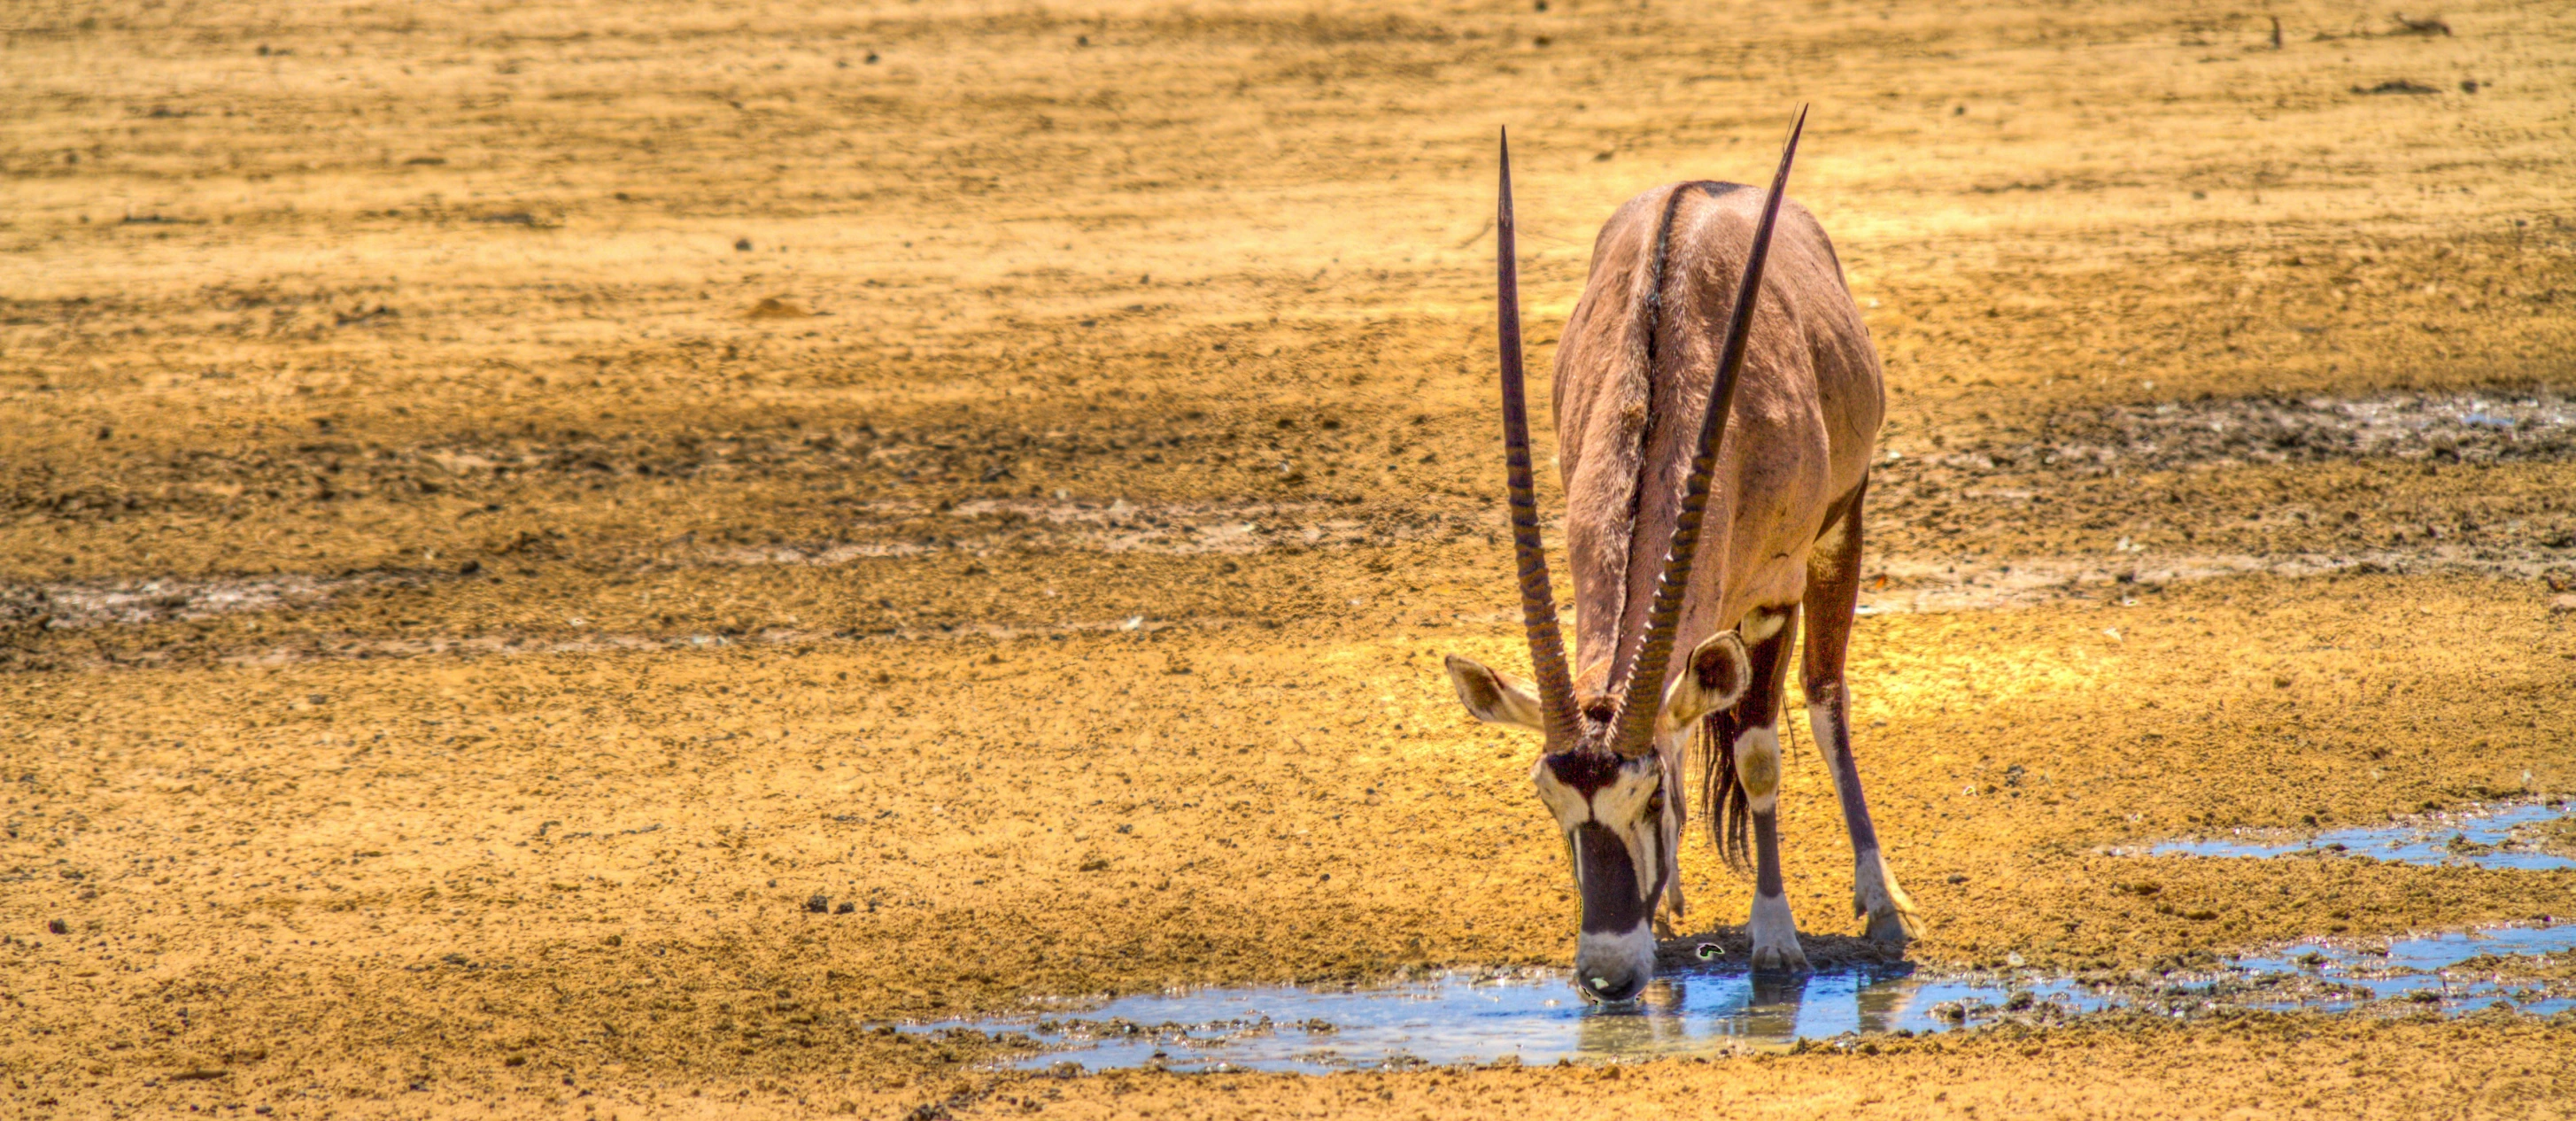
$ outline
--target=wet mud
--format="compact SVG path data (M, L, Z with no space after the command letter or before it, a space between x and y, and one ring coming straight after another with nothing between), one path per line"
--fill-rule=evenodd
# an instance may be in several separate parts
M2570 830L2571 805L2545 802L2531 805L2471 808L2463 812L2422 815L2380 826L2336 829L2294 839L2276 831L2236 831L2234 836L2162 843L2139 850L2152 855L2254 857L2297 856L2327 858L2349 855L2418 864L2460 863L2479 867L2542 870L2576 868L2576 863L2557 851Z

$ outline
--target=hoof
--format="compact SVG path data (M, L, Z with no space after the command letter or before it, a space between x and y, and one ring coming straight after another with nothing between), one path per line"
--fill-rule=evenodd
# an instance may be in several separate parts
M1795 924L1786 900L1780 895L1756 895L1748 925L1753 945L1750 962L1756 972L1808 972L1810 967L1799 941Z
M1923 925L1919 916L1911 910L1889 910L1869 915L1866 934L1869 939L1884 945L1900 947L1920 938L1923 933Z
M1861 854L1856 870L1854 898L1855 915L1867 916L1866 937L1883 945L1902 946L1921 937L1924 932L1923 923L1909 897L1898 885L1879 854L1874 851Z
M1811 967L1799 944L1793 936L1785 944L1757 945L1751 954L1752 968L1758 972L1776 972L1799 973L1812 972Z

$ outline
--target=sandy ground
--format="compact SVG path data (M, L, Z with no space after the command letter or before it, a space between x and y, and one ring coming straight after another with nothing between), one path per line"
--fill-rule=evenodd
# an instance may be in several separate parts
M1333 1076L994 1075L1007 1040L892 1036L878 1025L1188 983L1388 978L1436 966L1563 962L1574 922L1560 849L1525 783L1531 745L1466 723L1437 670L1445 652L1516 662L1490 399L1490 137L1514 128L1536 369L1576 295L1592 229L1624 197L1670 178L1759 176L1794 101L1816 105L1795 188L1833 234L1887 361L1893 407L1872 495L1870 607L1854 655L1859 746L1894 868L1932 921L1918 963L2149 971L2277 942L2576 915L2576 875L2325 861L2135 861L2101 849L2240 827L2307 829L2576 789L2576 136L2576 15L2551 3L2455 4L2428 35L2351 4L2249 14L2196 5L1757 5L1727 12L1562 0L1399 11L1253 5L513 6L20 5L0 21L0 887L0 1097L13 1115L562 1116L1570 1116L1694 1112L1919 1116L2564 1116L2576 1026L2494 1014L2453 1022L2276 1015L1985 1033L1709 1063ZM1849 858L1810 750L1784 790L1791 901L1818 953L1848 948ZM1696 838L1684 864L1698 927L1738 922L1750 894Z

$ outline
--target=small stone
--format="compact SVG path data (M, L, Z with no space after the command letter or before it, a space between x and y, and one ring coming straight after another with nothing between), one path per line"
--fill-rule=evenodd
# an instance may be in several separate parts
M805 910L810 913L822 914L830 912L831 902L827 895L820 893L815 893L805 902Z
M68 924L63 919L54 919L47 922L47 932L56 935L68 935Z

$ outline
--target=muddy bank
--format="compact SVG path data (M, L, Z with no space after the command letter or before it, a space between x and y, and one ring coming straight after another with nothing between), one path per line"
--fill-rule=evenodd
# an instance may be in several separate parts
M2062 474L2183 470L2255 463L2272 464L2383 457L2449 463L2485 463L2576 458L2576 401L2556 393L2485 392L2327 397L2204 398L2106 407L2096 412L2067 412L2026 421L2001 434L1975 432L1957 441L1939 432L1917 433L1911 442L1931 443L1910 457L1925 466L1985 471L2010 466L2048 467ZM1880 470L1901 477L1903 468Z
M246 612L327 610L339 595L378 589L423 587L445 575L414 572L359 573L339 577L289 576L216 580L156 579L94 583L0 585L0 628L56 629L120 625L130 626L201 619Z
M1863 610L1875 612L1973 611L2072 600L2127 606L2167 585L2258 574L2292 578L2362 576L2386 573L2464 575L2500 580L2532 581L2551 590L2576 589L2576 549L2477 549L2447 546L2259 556L2191 555L2146 550L2122 540L2100 557L2023 556L2007 560L1973 557L1935 559L1883 554L1874 564L1875 578L1862 594ZM2563 610L2576 610L2576 600L2569 600Z
M1460 502L1448 513L1378 510L1363 518L1333 517L1342 508L1304 505L1163 505L1114 502L969 502L947 511L889 507L902 524L872 535L855 527L839 541L712 547L684 543L624 562L470 561L459 571L396 570L338 575L0 584L0 634L31 635L111 626L142 627L252 613L308 616L322 633L303 653L392 657L441 652L636 649L726 641L791 642L822 638L1014 637L1170 626L1189 619L1188 596L1063 600L1087 570L1126 569L1125 556L1182 558L1168 569L1229 585L1334 586L1304 606L1365 613L1389 602L1455 622L1500 619L1490 589L1497 518ZM2119 538L2081 555L1996 555L1987 547L1947 554L1880 548L1867 560L1861 610L1873 613L1974 611L2072 601L2129 607L2170 585L2257 575L2330 579L2381 574L2465 576L2536 584L2561 597L2576 593L2576 547L2521 538L2501 545L2442 541L2438 533L2401 545L2294 537L2280 552L2210 553ZM550 625L478 622L465 633L394 637L368 634L370 617L481 615L479 587L508 572L523 604L552 603ZM641 585L681 591L663 602L684 607L708 598L685 593L689 580L766 589L756 623L733 611L687 624L672 614L619 607L619 589ZM902 591L903 605L885 595L852 594L817 615L793 589L815 581L734 576L766 568L865 570L857 586ZM992 581L1024 589L1012 606L924 619L908 605L951 599ZM1938 539L1912 530L1907 506L1893 503L1874 520L1920 546ZM1258 604L1238 600L1217 619L1238 622L1262 617ZM223 653L226 658L295 656L295 647ZM1443 586L1425 605L1425 583Z

